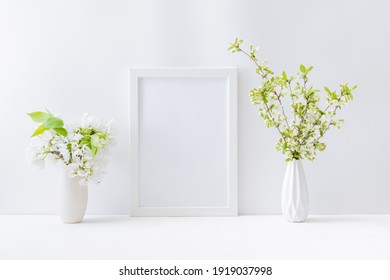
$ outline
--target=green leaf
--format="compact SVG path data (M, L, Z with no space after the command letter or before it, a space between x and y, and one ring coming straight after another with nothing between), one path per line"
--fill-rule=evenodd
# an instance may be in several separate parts
M306 73L306 68L302 63L300 66L300 70L302 73Z
M67 136L67 134L68 134L66 129L62 128L53 128L53 130L54 130L59 134L63 136Z
M88 146L89 148L93 147L91 145L91 139L89 135L84 136L80 141L80 144L83 145Z
M51 117L44 122L44 126L47 128L62 128L64 124L62 120L58 118L54 117Z
M48 128L45 128L43 124L41 124L35 131L32 135L31 137L33 137L41 135L44 131L48 130Z
M96 146L92 146L92 150L93 156L96 156L98 150Z
M282 72L283 79L287 80L288 79L287 75L285 71Z
M28 114L34 122L43 123L52 116L49 113L37 111L37 112L28 113Z
M329 88L325 86L324 87L325 91L330 94L331 92Z
M99 138L104 139L106 139L107 141L108 137L106 134L99 132L98 132L95 134L99 136Z

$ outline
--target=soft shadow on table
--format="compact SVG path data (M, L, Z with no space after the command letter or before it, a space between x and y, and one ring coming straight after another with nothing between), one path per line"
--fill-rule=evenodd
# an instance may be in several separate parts
M353 216L346 216L332 215L330 216L317 216L311 217L309 216L305 222L306 223L340 223L361 222L365 220L369 220L369 216L357 216L359 215Z
M91 216L85 217L82 223L90 224L95 223L119 223L123 222L123 217L110 216L106 215L108 216L95 216L97 217Z

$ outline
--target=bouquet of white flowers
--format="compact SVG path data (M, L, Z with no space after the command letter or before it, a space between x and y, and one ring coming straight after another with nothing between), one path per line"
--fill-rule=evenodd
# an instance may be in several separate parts
M69 125L65 126L62 120L48 111L28 113L32 120L40 124L32 135L27 151L27 156L30 163L38 166L44 168L46 163L53 163L62 166L67 170L68 176L80 178L79 185L87 185L89 181L99 183L107 163L106 157L108 148L114 143L114 125L113 120L103 123L93 117L86 114L83 116L80 124L75 126Z

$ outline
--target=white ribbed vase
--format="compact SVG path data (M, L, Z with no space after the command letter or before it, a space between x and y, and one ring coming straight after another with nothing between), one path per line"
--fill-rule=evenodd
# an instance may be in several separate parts
M59 214L62 222L67 223L79 223L83 220L85 213L87 205L88 197L88 186L81 186L79 183L80 178L77 177L73 178L69 177L65 171L60 176L58 183L58 198Z
M305 176L301 161L299 160L291 160L288 164L285 174L282 190L281 201L282 213L285 219L290 222L303 222L307 218L309 209L309 201L307 185Z

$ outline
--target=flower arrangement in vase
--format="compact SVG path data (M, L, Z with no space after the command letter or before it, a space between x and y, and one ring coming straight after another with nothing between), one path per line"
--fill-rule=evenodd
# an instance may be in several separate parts
M261 83L259 87L250 90L250 97L253 104L258 107L260 116L264 121L267 127L276 129L280 137L276 145L276 150L282 153L288 163L282 190L282 212L286 219L293 222L301 222L305 220L308 214L308 196L305 176L301 164L301 160L306 159L313 161L316 157L317 153L326 150L326 145L323 141L323 137L332 127L341 128L344 123L344 119L336 119L337 113L354 98L352 94L357 86L350 87L347 83L341 84L338 90L330 90L327 86L323 87L325 94L325 98L321 98L321 91L309 83L309 73L313 70L313 66L307 67L301 64L296 76L289 76L284 70L280 75L276 75L270 68L266 62L260 63L256 55L258 49L250 45L249 50L245 51L241 47L243 40L237 38L228 48L231 52L244 54L255 64L256 72L260 77Z
M87 187L89 182L99 183L107 165L107 154L109 147L114 143L114 131L113 120L103 123L93 117L86 114L82 117L80 124L76 125L65 125L62 119L46 110L46 112L40 111L29 113L28 114L33 121L39 124L32 135L27 150L28 161L32 164L39 167L44 168L46 164L55 164L63 168L63 173L60 178L58 184L58 195L60 212L60 216L64 223L74 223L81 222L84 216L87 204L88 189Z

